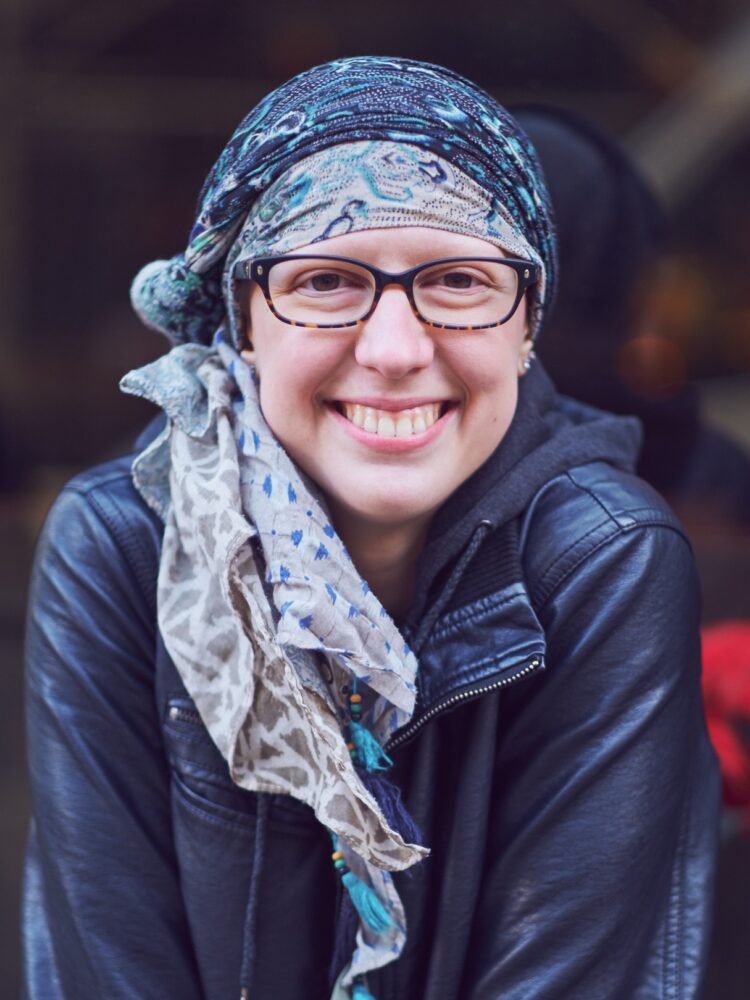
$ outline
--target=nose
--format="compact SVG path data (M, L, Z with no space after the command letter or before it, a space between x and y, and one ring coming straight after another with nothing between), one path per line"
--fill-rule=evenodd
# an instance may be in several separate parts
M430 364L434 356L434 341L425 327L414 314L404 289L392 286L385 289L372 315L362 325L355 347L355 358L360 365L374 369L388 379L397 380Z

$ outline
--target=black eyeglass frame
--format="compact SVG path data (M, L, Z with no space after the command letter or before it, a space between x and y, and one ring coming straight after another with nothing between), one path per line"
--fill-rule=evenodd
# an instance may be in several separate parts
M385 271L358 259L340 256L317 254L286 254L282 255L260 257L235 264L233 274L236 280L252 280L259 286L273 315L288 325L316 329L332 329L351 328L370 318L377 306L383 291L388 285L398 284L405 290L411 309L419 321L433 328L471 331L490 328L502 325L511 319L528 289L538 282L541 268L538 264L523 259L481 256L448 257L428 261L406 271L394 273ZM273 305L269 287L269 272L275 264L288 260L316 259L353 264L370 273L376 282L373 300L368 310L357 319L341 323L321 324L292 320L280 314ZM430 320L421 314L414 298L413 282L422 271L439 265L472 261L500 263L510 266L517 273L518 285L515 301L507 314L498 321L491 323L468 325L446 324Z

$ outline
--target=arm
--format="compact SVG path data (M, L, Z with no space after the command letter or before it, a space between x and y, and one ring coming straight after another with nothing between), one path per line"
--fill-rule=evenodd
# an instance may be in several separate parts
M663 1000L684 1000L698 996L709 936L718 793L715 761L706 736L699 685L698 600L692 560L686 540L671 526L636 527L615 534L584 558L573 547L547 580L547 597L538 611L549 640L547 671L508 693L501 723L494 810L482 899L469 960L465 996L474 1000Z
M158 533L145 509L135 512L142 525L125 525L104 489L67 489L53 507L38 547L31 593L27 640L27 718L33 817L25 874L23 919L25 995L36 1000L83 1000L96 997L162 1000L167 993L185 1000L198 1000L200 993L180 891L171 835L169 780L153 689L154 612L137 575L148 561L137 527L158 553ZM135 568L136 545L140 545L139 566ZM155 578L157 555L151 559Z

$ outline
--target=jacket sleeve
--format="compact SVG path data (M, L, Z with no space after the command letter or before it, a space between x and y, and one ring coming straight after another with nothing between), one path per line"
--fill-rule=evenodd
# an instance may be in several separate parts
M603 543L572 546L549 571L538 595L537 610L548 638L547 670L507 693L502 714L492 820L483 887L464 994L468 1000L685 1000L698 997L710 934L711 888L717 836L718 777L704 722L699 682L698 595L691 553L684 537L673 526L643 524L615 534Z
M94 491L68 489L61 495L49 516L38 548L32 584L27 633L27 721L33 816L24 878L23 927L25 996L38 1000L85 1000L91 998L162 1000L167 995L196 1000L201 996L181 895L171 835L169 777L162 747L154 688L154 613L137 574L136 538Z

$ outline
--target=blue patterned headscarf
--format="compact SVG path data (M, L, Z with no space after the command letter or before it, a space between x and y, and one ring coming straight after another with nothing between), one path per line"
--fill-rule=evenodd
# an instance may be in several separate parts
M134 307L146 324L162 332L175 344L190 342L209 344L226 311L222 290L222 274L225 258L252 206L262 192L295 163L333 145L367 140L400 142L428 150L455 165L493 197L539 255L546 275L543 296L535 305L534 332L538 330L546 304L550 303L555 287L556 253L550 203L542 172L529 140L505 109L480 87L446 68L410 60L380 57L356 57L327 63L304 72L269 94L241 122L203 184L196 219L185 251L169 260L152 262L138 274L131 293Z

